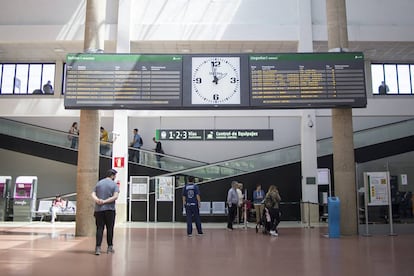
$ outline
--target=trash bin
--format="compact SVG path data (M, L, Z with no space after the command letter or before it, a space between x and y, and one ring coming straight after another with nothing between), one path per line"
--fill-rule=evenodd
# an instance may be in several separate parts
M329 197L328 200L328 222L329 238L339 238L340 236L340 201L338 197Z

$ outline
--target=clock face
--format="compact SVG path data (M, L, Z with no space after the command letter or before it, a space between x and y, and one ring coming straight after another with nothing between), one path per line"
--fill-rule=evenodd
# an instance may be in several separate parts
M240 57L192 57L192 83L191 104L212 104L216 105L225 104L240 104Z

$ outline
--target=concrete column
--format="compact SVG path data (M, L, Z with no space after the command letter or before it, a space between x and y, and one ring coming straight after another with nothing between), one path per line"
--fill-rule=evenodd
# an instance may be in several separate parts
M318 186L315 184L307 184L307 178L317 176L317 155L316 132L316 125L315 110L304 110L302 114L301 125L301 162L302 184L302 199L301 218L302 223L307 224L310 222L319 222L319 206L315 203L318 203L318 196L317 192ZM299 17L299 37L298 52L313 52L312 14L311 5L311 0L297 0Z
M302 183L302 200L303 202L301 216L302 223L306 224L319 221L318 191L318 186L316 182L313 184L308 183L312 179L317 180L317 155L315 114L315 110L305 110L303 113L301 123L301 161Z
M125 161L125 166L122 168L116 168L118 172L117 177L121 184L120 189L120 194L116 204L117 214L117 223L121 223L127 221L127 184L129 180L128 177L128 139L129 135L128 124L128 113L124 110L114 110L114 120L113 129L116 134L119 135L113 145L113 158L118 157L123 157ZM131 0L119 0L118 15L117 38L116 53L130 53L130 42L131 8Z
M353 235L357 234L357 209L356 198L355 165L352 117L352 108L337 108L332 110L333 155L334 175L334 186L335 196L338 196L341 202L341 206L340 210L341 214L340 227L341 234L346 235ZM332 51L346 51L348 47L347 22L346 15L346 5L345 0L326 0L327 16L328 42L328 48Z
M99 110L81 110L80 117L80 129L78 157L77 176L77 197L76 236L94 236L96 231L95 222L93 215L94 209L94 203L91 197L91 193L99 178L99 137L100 119ZM106 8L106 1L98 0L87 0L86 10L85 31L84 46L85 52L98 53L103 52L104 46L104 35Z

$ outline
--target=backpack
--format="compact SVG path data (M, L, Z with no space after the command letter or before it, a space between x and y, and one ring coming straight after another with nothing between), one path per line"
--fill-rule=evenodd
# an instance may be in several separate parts
M143 141L142 137L140 137L140 141L141 147L143 145Z

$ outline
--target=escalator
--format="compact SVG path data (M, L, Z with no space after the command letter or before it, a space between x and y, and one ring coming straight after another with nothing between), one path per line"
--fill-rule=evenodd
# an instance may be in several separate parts
M156 154L152 151L141 149L140 153L141 159L140 164L129 162L133 169L139 167L147 168L148 175L153 176L159 175L166 176L189 175L195 176L202 182L208 182L237 176L267 169L300 162L301 156L301 145L295 145L237 158L212 164L170 155L163 155L161 169L156 159ZM0 118L0 147L6 149L75 165L77 161L77 150L71 148L68 133L4 118ZM354 132L354 142L356 157L356 162L364 162L397 154L398 152L411 150L411 140L414 135L414 120L407 120L399 122ZM318 158L332 155L332 138L317 140L317 152ZM383 146L395 140L399 145L396 150L389 146ZM376 146L375 155L371 156L363 153ZM110 163L111 157L110 155L101 155L102 158ZM108 143L108 153L112 152L112 144ZM135 150L133 147L128 150Z
M77 165L77 149L71 147L71 136L66 132L38 126L8 119L0 118L0 147L9 150L57 161L73 165ZM157 163L155 152L142 149L140 151L141 160L140 164L129 162L130 168L134 171L140 170L151 176L163 173L170 173L206 165L207 163L175 156L162 154L161 169L158 162ZM112 142L105 144L105 154L100 156L100 163L106 164L104 167L106 168L111 165ZM130 151L134 151L134 148L129 148Z

